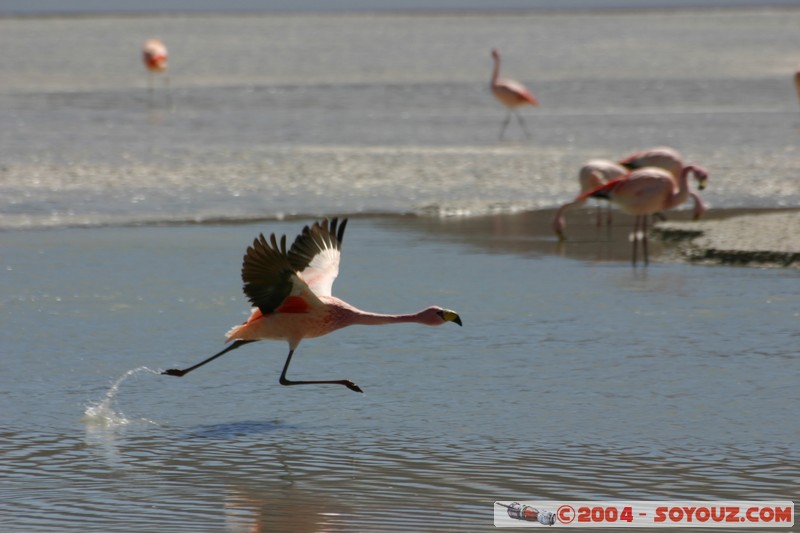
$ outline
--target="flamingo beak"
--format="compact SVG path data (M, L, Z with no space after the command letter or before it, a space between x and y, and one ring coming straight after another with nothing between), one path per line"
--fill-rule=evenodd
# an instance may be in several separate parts
M698 179L698 190L702 190L701 191L705 189L707 181L707 178L703 177Z
M449 322L453 322L459 325L459 326L463 326L462 322L459 316L456 312L449 310L443 310L438 313L444 321Z

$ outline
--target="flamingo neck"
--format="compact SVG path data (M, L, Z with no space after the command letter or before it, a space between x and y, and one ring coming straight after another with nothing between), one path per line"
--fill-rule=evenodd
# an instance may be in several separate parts
M496 56L492 59L494 59L494 65L492 74L491 83L492 86L496 85L499 77L500 64L500 60L499 56Z
M685 167L684 167L678 179L678 191L674 192L672 196L666 201L665 209L671 209L681 204L687 200L690 194L688 182L689 178L689 174L695 169L690 165Z
M384 314L367 312L359 310L355 310L353 317L353 324L364 325L380 325L402 323L426 323L420 312L411 314Z

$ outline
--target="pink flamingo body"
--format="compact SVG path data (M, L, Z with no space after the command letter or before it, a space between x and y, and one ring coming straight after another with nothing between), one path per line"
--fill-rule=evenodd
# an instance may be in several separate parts
M648 263L647 248L647 217L656 213L675 208L686 200L690 195L688 182L689 174L693 174L700 188L704 187L708 174L706 170L696 165L689 165L684 167L678 180L678 188L670 173L662 169L651 167L634 171L627 175L609 182L593 190L581 195L572 202L562 205L557 212L553 222L553 230L563 239L565 224L563 212L590 197L607 199L615 204L624 212L635 217L633 247L633 263L636 265L638 241L641 236L643 245L644 263Z
M634 152L628 155L619 161L619 164L630 170L634 170L647 167L655 167L663 169L673 175L676 180L678 179L684 166L682 155L676 150L670 147L661 146L646 149Z
M143 55L143 61L147 69L152 72L162 72L167 69L168 53L166 47L159 39L148 39L144 44L142 53Z
M168 60L168 54L167 49L163 43L158 39L153 38L145 41L142 51L142 58L145 66L148 71L148 86L152 91L153 85L153 74L166 73ZM165 75L165 84L168 84L169 78Z
M794 78L794 82L798 98L800 98L800 68L799 68L795 71Z
M633 170L649 167L654 167L663 169L670 173L674 180L676 189L679 185L678 181L685 165L681 154L676 150L670 147L661 146L638 151L628 155L619 162L622 166L632 171ZM697 194L691 191L689 195L694 199L693 219L696 220L700 219L706 211L706 207L701 197Z
M335 217L330 222L326 219L304 228L287 252L285 235L278 241L273 233L268 240L261 234L248 249L243 261L242 274L245 294L255 306L246 322L233 328L227 333L226 342L235 341L220 352L196 365L183 370L171 369L162 373L169 375L181 376L244 344L260 340L285 340L289 345L289 352L279 382L283 385L318 384L341 384L357 392L363 391L350 380L290 381L285 376L293 354L303 339L319 337L350 325L377 325L401 323L414 323L435 326L450 322L462 325L458 313L435 306L410 314L382 314L363 311L331 295L332 285L338 274L342 240L347 219L339 225Z
M538 100L524 85L517 81L499 77L500 63L500 55L498 49L493 49L492 52L494 63L490 87L492 92L496 99L509 110L503 122L500 134L502 140L506 128L511 118L512 111L515 114L527 138L531 137L520 114L518 113L517 108L526 105L538 106Z
M628 171L625 167L613 161L602 159L593 159L584 164L579 171L579 182L582 194L593 190L612 180L626 175ZM598 209L597 216L597 226L602 225L600 209ZM610 226L611 220L611 211L609 207L607 214L607 222ZM575 206L585 203L582 201Z

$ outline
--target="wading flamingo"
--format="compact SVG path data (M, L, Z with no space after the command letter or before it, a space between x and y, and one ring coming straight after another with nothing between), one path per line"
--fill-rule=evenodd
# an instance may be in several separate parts
M168 57L168 53L164 44L158 39L153 38L145 41L142 52L143 61L148 71L148 86L151 91L153 88L153 75L160 73L165 73L165 84L168 85L169 81L168 75L166 74Z
M626 175L629 171L621 165L613 161L602 159L593 159L584 164L579 171L579 181L581 190L581 194L591 191L612 180ZM601 214L601 210L598 204L597 217L597 225L602 226ZM611 219L611 209L608 205L607 218L607 223L610 227ZM581 202L577 205L581 205L585 202Z
M390 315L363 311L331 295L332 285L338 274L342 241L347 219L339 225L337 217L330 220L325 219L305 227L287 252L285 235L278 241L273 233L268 241L262 233L246 251L242 268L243 290L255 308L245 323L234 327L227 333L226 342L234 341L220 352L190 368L165 370L162 374L181 376L245 344L264 339L287 341L290 349L279 380L280 385L325 384L341 384L356 392L364 392L350 380L289 381L286 375L292 356L302 339L322 336L349 325L376 325L402 323L418 323L435 327L450 321L462 326L460 316L453 311L434 306L412 314Z
M799 99L800 97L800 67L798 67L798 68L795 72L794 76L794 80L796 91Z
M498 101L508 108L508 112L503 122L499 138L502 139L506 128L510 121L512 112L515 114L527 138L531 138L522 117L518 112L517 108L524 105L538 106L538 101L532 93L521 83L511 79L499 78L500 62L500 56L499 52L496 48L492 50L492 56L494 60L494 64L491 82L491 89L492 93Z
M649 167L655 167L663 169L670 173L674 179L676 188L679 186L678 181L684 166L683 156L676 150L670 147L660 146L641 150L630 154L618 162L626 168L632 171L638 169ZM693 219L696 220L700 219L707 209L701 197L690 190L690 196L694 199Z
M693 174L700 189L704 188L708 175L707 170L695 165L687 165L682 171L678 180L679 185L676 191L672 176L665 170L653 167L636 170L627 175L607 183L592 191L582 194L572 202L563 205L557 212L553 222L553 229L563 241L565 227L564 212L568 209L590 197L606 199L614 203L624 212L635 217L633 239L633 250L632 263L636 265L637 259L638 240L642 240L644 264L648 265L647 232L647 217L661 211L669 210L683 203L689 196L689 187L688 182L689 174Z

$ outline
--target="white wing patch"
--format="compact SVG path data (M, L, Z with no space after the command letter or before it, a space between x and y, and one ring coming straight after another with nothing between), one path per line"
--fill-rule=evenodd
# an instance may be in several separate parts
M341 254L340 250L318 243L321 248L303 271L298 272L298 276L308 285L312 292L318 296L332 296L332 284L338 275Z

